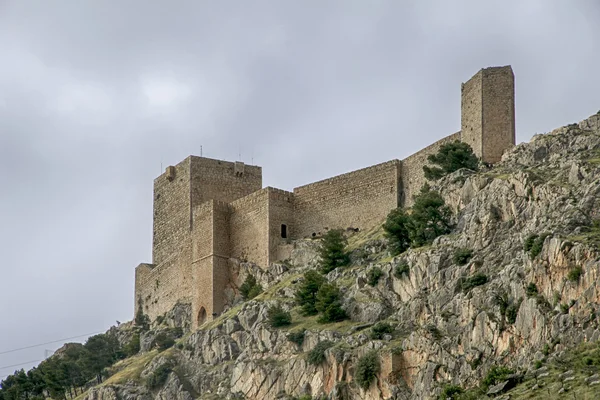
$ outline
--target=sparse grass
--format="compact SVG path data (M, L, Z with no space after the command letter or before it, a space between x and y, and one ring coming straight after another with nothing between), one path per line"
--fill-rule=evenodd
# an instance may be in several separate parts
M380 222L382 223L377 225L373 228L365 231L361 231L356 234L351 236L348 240L348 244L346 248L347 251L352 251L361 247L365 245L368 241L374 240L383 239L385 233L382 227L383 221Z
M299 313L299 308L294 308L291 313L292 315L292 323L289 327L290 330L296 330L300 329L324 331L325 330L336 331L342 333L347 333L352 326L359 325L361 324L350 320L346 320L330 323L318 323L318 315L308 316L304 316Z
M158 355L158 350L152 350L152 351L134 356L121 361L115 364L114 368L119 370L117 372L103 382L102 385L115 384L123 384L130 380L139 381L141 373L148 363ZM172 352L172 348L161 353L160 354L164 356Z

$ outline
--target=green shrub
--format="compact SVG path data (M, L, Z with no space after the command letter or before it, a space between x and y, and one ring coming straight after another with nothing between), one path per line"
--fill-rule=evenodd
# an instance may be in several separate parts
M485 388L495 385L505 380L510 375L514 373L512 369L502 366L493 366L488 372L482 383Z
M525 241L523 247L524 251L526 252L530 252L530 251L533 246L533 245L538 237L538 235L537 234L533 234L529 236L528 236Z
M441 235L449 233L451 229L450 224L451 211L439 193L430 189L429 185L425 184L414 198L414 203L411 209L410 220L408 225L409 235L411 242L411 246L416 247L427 245L432 243L434 239Z
M380 268L376 267L374 267L367 272L367 276L368 284L373 287L377 285L379 281L379 279L383 276L383 272Z
M560 309L563 314L568 314L569 310L569 306L567 304L563 303L560 304Z
M519 301L515 303L510 304L507 308L506 313L507 322L511 323L509 324L513 324L517 321L516 320L521 303L521 299L519 299Z
M376 340L381 340L385 334L392 334L394 330L394 329L389 323L383 322L378 322L378 323L374 325L371 329L370 338Z
M130 357L136 354L140 351L140 337L139 333L135 333L132 337L130 341L125 345L124 350L126 357Z
M177 339L182 337L184 332L182 327L174 327L169 329L169 332L172 337Z
M579 282L580 279L582 274L583 274L583 271L581 267L575 267L570 270L567 276L568 280L572 282Z
M465 293L469 292L472 288L486 284L488 282L488 278L485 274L477 273L467 278L462 284L462 288Z
M385 235L388 239L392 254L395 255L402 253L410 247L410 240L408 226L410 218L402 207L398 207L389 213L383 226L385 233Z
M530 282L526 288L526 293L527 297L533 297L537 295L538 293L538 289L534 282L531 283Z
M545 239L549 236L548 232L543 234L539 236L536 236L530 248L529 252L530 256L532 259L534 258L541 253L544 243Z
M146 380L146 385L149 390L153 390L157 388L162 387L166 382L170 373L172 372L172 368L168 365L162 364L151 374L150 374Z
M404 262L396 266L394 272L394 276L399 279L401 279L404 275L408 276L410 271L410 268L408 264Z
M381 367L380 364L380 360L376 350L372 350L359 359L357 363L354 377L358 385L366 391L370 386L376 376L380 371Z
M175 341L171 336L164 332L160 332L155 338L154 341L154 345L161 351L165 350L171 347L175 344Z
M291 332L287 335L287 339L291 342L296 344L297 346L301 347L304 341L305 335L305 329L301 329L301 330L293 332Z
M319 254L321 261L321 272L325 274L328 273L338 267L347 266L350 262L350 255L345 250L347 242L342 230L338 229L330 230L323 237L319 250Z
M326 279L316 271L310 270L305 273L301 284L295 294L296 302L301 308L301 314L305 315L305 316L318 314L318 312L315 306L316 302L316 297L320 287L326 282Z
M541 368L543 366L543 362L540 360L536 360L534 364L534 368L537 369Z
M161 325L164 321L165 317L164 315L161 315L157 317L155 321L157 325Z
M283 309L278 303L277 305L273 306L268 309L268 318L270 326L274 328L291 325L292 319L291 314Z
M136 326L140 328L141 330L146 331L149 329L150 321L149 316L143 313L143 301L141 297L138 297L138 309L136 313L135 319L134 321Z
M262 288L253 275L249 274L244 282L240 287L240 293L245 300L248 300L252 299L262 292Z
M312 365L320 365L326 360L325 351L330 348L335 344L328 340L317 343L315 346L307 355L307 362Z
M446 400L450 399L452 400L459 399L459 396L464 393L464 391L460 386L454 385L446 385L438 397L439 400Z
M461 266L466 264L469 262L472 257L473 253L471 249L463 248L459 249L456 249L453 256L453 262L457 265Z
M456 141L442 145L439 149L437 153L428 156L428 161L436 166L423 166L425 178L429 180L436 180L462 168L467 168L476 171L478 170L478 160L474 153L472 148L467 143L459 141Z
M347 313L341 308L341 296L338 288L334 284L324 283L319 289L316 296L315 309L321 314L317 321L320 323L335 322L343 320L347 318Z

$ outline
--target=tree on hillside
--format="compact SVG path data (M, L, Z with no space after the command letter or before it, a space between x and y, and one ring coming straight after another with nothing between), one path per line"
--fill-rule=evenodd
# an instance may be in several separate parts
M451 212L441 195L437 192L432 190L429 185L425 184L418 195L414 196L414 203L411 209L410 219L407 225L412 247L418 247L432 243L435 238L441 235L449 233L451 229L450 220Z
M410 220L410 216L406 214L405 209L398 207L390 212L387 217L386 221L383 225L383 228L388 239L393 255L395 255L405 252L410 246L410 239L408 225Z
M341 303L341 295L339 289L333 283L323 283L319 289L316 296L315 309L321 314L318 320L321 323L342 321L347 318L347 314L343 309Z
M462 168L466 168L477 171L478 167L478 160L470 146L466 143L459 141L448 143L441 146L437 154L428 155L428 161L436 166L423 166L424 176L429 180L436 180L457 170Z
M348 265L350 261L349 253L346 252L345 249L347 242L342 230L337 229L335 230L329 230L324 236L319 250L319 254L321 259L321 272L327 273L338 267Z
M318 312L315 306L317 293L319 289L327 280L319 273L313 270L309 270L304 275L304 279L300 286L296 292L296 300L301 309L301 313L306 316L318 314Z

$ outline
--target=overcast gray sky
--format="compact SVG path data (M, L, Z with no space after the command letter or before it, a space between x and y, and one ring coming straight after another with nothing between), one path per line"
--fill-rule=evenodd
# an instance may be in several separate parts
M2 355L5 350L106 329L117 320L126 321L133 316L134 269L139 262L151 262L152 184L161 169L203 149L204 156L253 163L263 166L263 184L286 189L391 159L405 157L432 142L460 129L460 85L483 67L512 64L516 79L517 141L527 141L533 134L582 120L600 109L600 4L597 0L409 1L160 1L0 0L0 246L0 367L43 358L45 349L56 349L60 343ZM0 369L0 378L15 369Z

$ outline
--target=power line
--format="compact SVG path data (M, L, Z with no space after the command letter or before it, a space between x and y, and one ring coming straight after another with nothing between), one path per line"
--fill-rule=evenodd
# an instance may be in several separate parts
M6 369L10 368L24 365L34 363L41 361L42 360L32 360L34 361L23 362L23 363L6 366L0 367L0 370Z
M0 355L6 354L23 350L37 347L49 344L57 343L62 341L74 339L82 337L87 336L98 334L103 332L92 332L94 333L89 333L81 335L65 338L52 341L23 347L4 351L0 352Z

